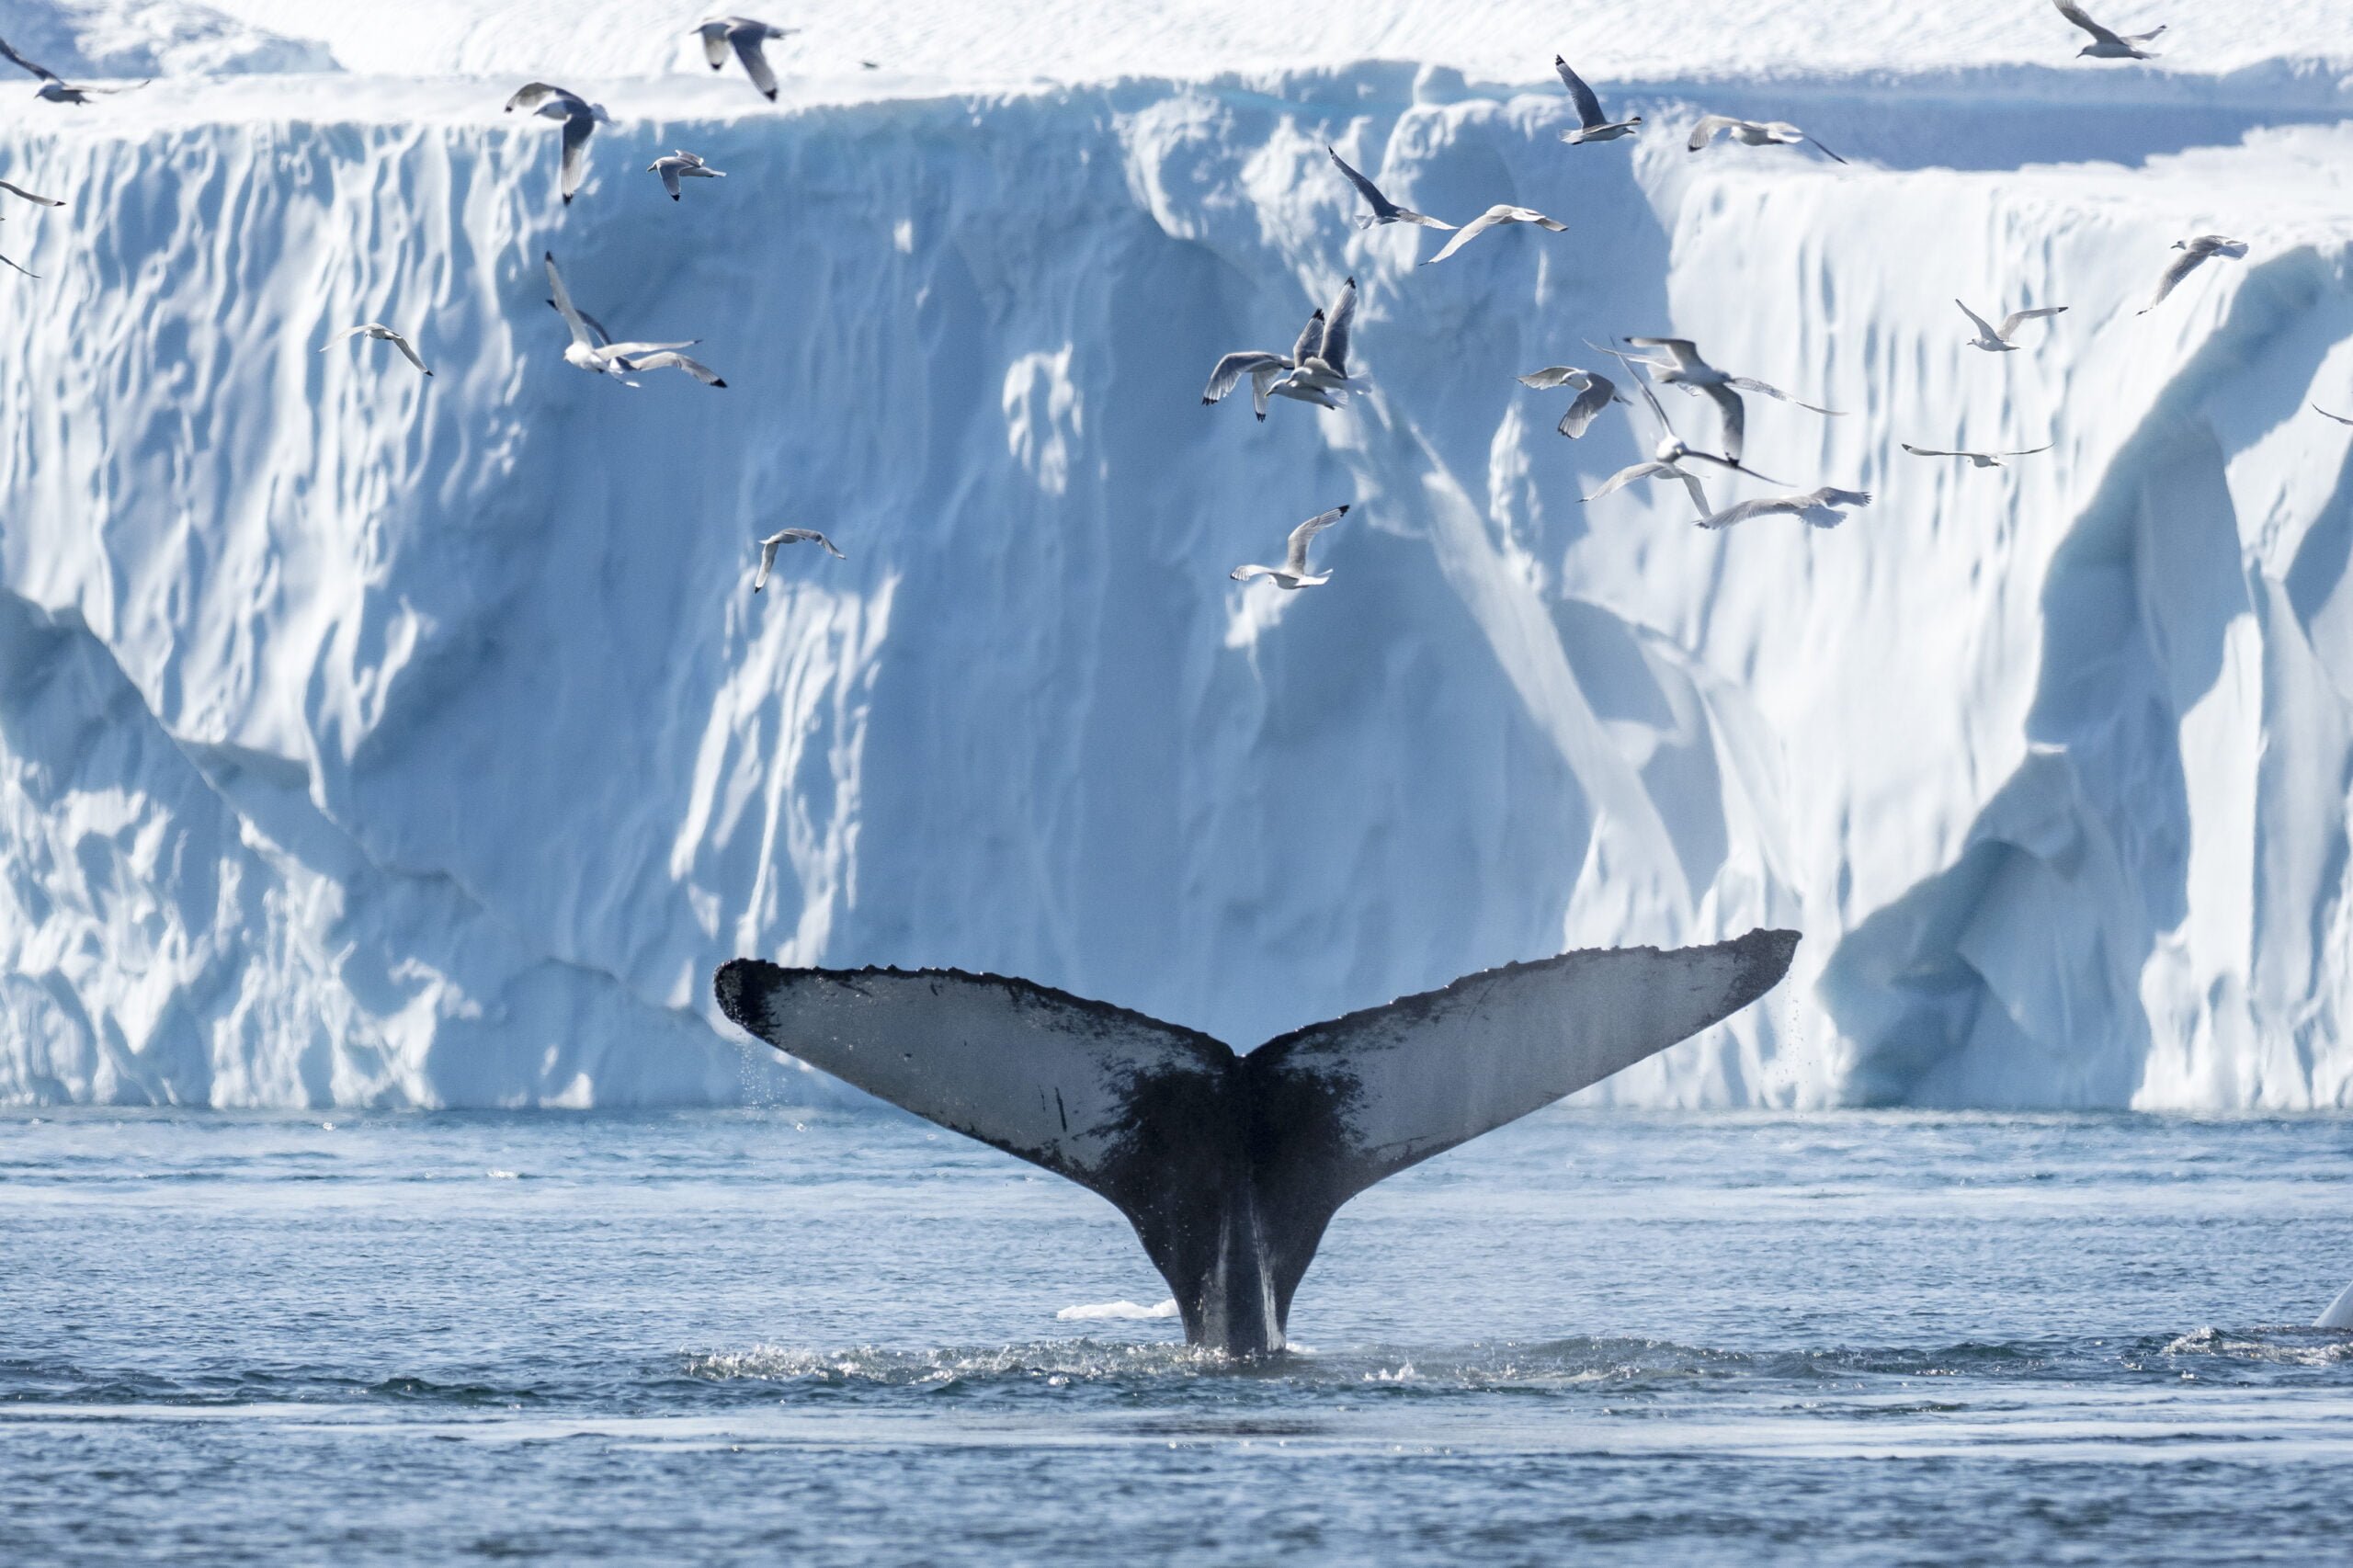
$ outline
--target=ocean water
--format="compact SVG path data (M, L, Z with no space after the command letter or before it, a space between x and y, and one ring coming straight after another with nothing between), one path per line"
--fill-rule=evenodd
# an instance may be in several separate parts
M2353 1275L2353 1120L1915 1115L1694 1116L1552 1111L1378 1187L1341 1213L1293 1308L1295 1355L1237 1367L1188 1353L1171 1317L1061 1314L1165 1296L1116 1212L1070 1185L896 1115L772 1110L640 1115L15 1112L0 1117L0 1562L409 1562L460 1561L995 1563L2220 1563L2353 1558L2353 1335L2302 1328Z

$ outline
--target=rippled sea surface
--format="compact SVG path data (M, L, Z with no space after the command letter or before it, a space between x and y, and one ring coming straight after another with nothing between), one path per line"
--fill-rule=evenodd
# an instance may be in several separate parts
M1548 1112L1379 1187L1342 1211L1293 1307L1295 1355L1243 1368L1188 1353L1174 1319L1142 1315L1166 1295L1120 1218L1098 1199L1001 1155L894 1116L775 1110L625 1116L0 1114L0 1561L946 1562L2224 1563L2353 1557L2353 1335L2302 1328L2353 1276L2353 1121L1847 1115L1778 1118Z

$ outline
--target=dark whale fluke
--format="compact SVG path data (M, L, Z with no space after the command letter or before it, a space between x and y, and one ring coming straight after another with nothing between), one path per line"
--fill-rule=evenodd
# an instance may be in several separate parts
M1333 1214L1351 1197L1386 1177L1610 1075L1727 1017L1777 984L1789 966L1800 935L1762 929L1710 948L1586 950L1472 974L1444 988L1289 1033L1242 1057L1210 1036L1017 979L947 971L787 969L750 959L729 961L715 975L716 999L732 1020L783 1051L914 1113L1068 1177L1109 1200L1127 1217L1179 1304L1189 1342L1243 1357L1280 1349L1289 1305Z

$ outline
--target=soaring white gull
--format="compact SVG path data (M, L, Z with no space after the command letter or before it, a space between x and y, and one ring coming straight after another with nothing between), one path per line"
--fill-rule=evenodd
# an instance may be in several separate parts
M1387 199L1369 178L1340 158L1336 150L1327 145L1327 152L1333 162L1371 205L1371 214L1358 216L1357 222L1359 229L1394 222L1405 222L1451 231L1455 225L1416 211L1403 208Z
M2147 314L2165 300L2180 281L2212 256L2242 260L2249 249L2247 243L2215 234L2205 234L2175 243L2174 247L2186 253L2172 262L2162 276L2149 303L2137 313Z
M2015 352L2018 347L2012 339L2018 327L2027 321L2063 313L2069 307L2065 306L2023 309L2010 312L1997 329L1957 298L1954 302L1978 329L1978 336L1971 341L1972 346L1990 352Z
M723 68L730 48L740 59L754 85L772 102L778 96L778 80L764 53L764 42L785 38L801 29L781 27L739 17L727 17L703 21L694 29L699 34L707 61L714 71Z
M572 336L563 354L566 362L580 369L609 376L635 388L639 383L629 379L634 372L666 368L677 368L710 386L724 387L727 383L703 365L676 352L697 340L665 343L636 342L612 343L574 306L551 251L542 257L553 298L551 301L563 317Z
M35 204L50 207L61 207L67 204L63 200L40 195L6 180L0 180L0 191L5 191Z
M1538 390L1549 390L1566 385L1577 389L1578 393L1556 427L1560 435L1574 439L1583 436L1595 418L1612 403L1626 403L1611 380L1576 367L1553 366L1517 378L1523 384Z
M1843 414L1810 403L1754 378L1729 375L1706 362L1691 340L1671 337L1629 336L1625 341L1635 346L1664 349L1667 358L1634 356L1621 357L1648 368L1662 384L1679 385L1708 397L1716 403L1722 419L1724 456L1736 460L1742 457L1745 444L1745 404L1738 393L1746 392L1772 397L1827 416L1841 417Z
M2029 455L2035 455L2051 449L2052 443L2034 449L1990 452L1921 449L1906 442L1900 443L1904 450L1915 456L1929 458L1959 458L1968 460L1975 469L2001 468L2003 459Z
M1328 583L1331 574L1311 574L1307 562L1308 544L1315 535L1340 520L1350 508L1344 505L1319 514L1296 527L1290 534L1285 562L1279 567L1251 563L1235 568L1229 575L1235 581L1246 581L1258 576L1271 577L1279 587L1289 591Z
M1795 145L1810 143L1834 161L1844 165L1847 161L1802 129L1788 122L1758 122L1712 113L1699 119L1687 144L1692 153L1703 150L1721 131L1747 145Z
M119 93L148 85L145 81L117 85L77 85L68 83L46 68L31 61L0 39L0 55L39 79L40 85L35 95L38 99L63 104L85 105L91 101L89 95Z
M1319 342L1301 357L1296 367L1269 383L1268 392L1331 405L1329 397L1350 389L1351 378L1347 362L1358 290L1353 276L1347 278L1325 312ZM1307 347L1304 333L1299 347ZM1320 399L1309 393L1324 394Z
M1552 232L1564 232L1566 225L1531 209L1498 203L1454 234L1440 251L1421 264L1429 265L1447 259L1476 237L1491 229L1506 224L1529 223Z
M323 354L338 343L358 336L390 342L418 369L428 377L433 375L411 344L402 334L381 324L369 323L347 328L333 335L319 350Z
M602 105L591 104L567 90L543 82L532 82L517 90L504 106L508 113L519 108L563 122L563 143L559 187L563 201L570 204L585 176L585 150L597 123L609 122L609 116Z
M1602 142L1635 134L1643 119L1639 113L1620 121L1609 121L1604 113L1596 94L1571 68L1563 58L1556 54L1554 67L1570 94L1582 123L1577 128L1560 132L1562 141L1573 144Z
M1740 503L1699 519L1699 528L1719 529L1765 516L1782 514L1795 515L1816 528L1833 528L1845 519L1845 509L1870 506L1871 494L1826 486L1811 493L1756 499Z
M1654 449L1653 460L1630 466L1610 476L1594 494L1581 497L1585 502L1596 501L1635 481L1671 477L1682 482L1700 518L1714 513L1699 479L1682 465L1688 460L1701 460L1771 483L1779 483L1756 472L1733 459L1689 449L1677 435L1662 406L1650 388L1637 375L1633 383L1662 428L1662 436ZM1604 349L1631 363L1637 362L1613 349Z
M1338 408L1339 403L1328 392L1310 387L1290 385L1285 373L1298 369L1320 352L1324 335L1325 312L1320 308L1314 311L1289 355L1252 349L1225 354L1217 363L1201 397L1203 404L1214 404L1229 394L1245 375L1251 380L1254 407L1259 421L1266 419L1269 395L1282 395L1327 408ZM1279 394L1275 390L1279 381L1283 385Z
M760 540L761 552L754 586L754 592L762 592L770 575L779 550L789 543L815 542L836 559L847 559L822 531L801 528L787 528Z
M648 172L655 172L660 175L665 189L675 202L682 196L682 177L725 178L724 173L710 166L699 156L690 152L676 150L671 154L659 158L648 166Z
M2167 29L2162 25L2149 32L2132 35L2119 35L2093 19L2081 6L2071 0L2054 0L2055 8L2071 23L2091 35L2094 41L2079 51L2079 57L2144 60L2157 58L2154 54L2137 47L2153 40Z

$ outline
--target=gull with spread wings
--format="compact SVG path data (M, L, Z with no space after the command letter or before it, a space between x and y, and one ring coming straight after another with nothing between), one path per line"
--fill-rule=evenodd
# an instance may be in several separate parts
M697 340L663 343L641 342L613 343L574 306L551 251L542 256L554 304L565 322L572 336L563 352L564 360L576 368L614 378L633 388L640 384L629 378L639 371L666 368L677 369L711 386L723 388L727 383L707 367L676 351L694 345Z
M1631 115L1618 122L1608 119L1594 91L1570 67L1563 57L1556 54L1554 66L1568 91L1580 118L1580 126L1560 132L1560 139L1570 144L1602 142L1634 135L1643 119L1640 114Z
M1971 341L1972 346L1988 352L2015 352L2019 347L2013 340L2017 330L2028 321L2063 313L2069 307L2065 306L2023 309L2010 312L1998 327L1994 326L1957 298L1954 302L1978 329L1978 336Z
M1234 581L1245 581L1261 576L1270 577L1281 589L1291 590L1324 585L1331 579L1329 569L1319 574L1310 573L1306 555L1313 537L1339 521L1350 508L1347 504L1324 512L1300 524L1289 536L1285 562L1279 567L1251 563L1235 568L1229 575Z
M787 528L760 540L760 557L754 585L754 592L762 592L771 574L779 549L786 545L802 542L815 542L835 558L846 560L847 556L821 531L801 528Z
M1901 443L1902 449L1912 455L1927 458L1956 458L1968 460L1973 467L1981 470L2002 467L2004 459L2037 454L2051 450L2052 442L2035 449L1989 452L1921 449L1907 442Z
M381 324L369 323L349 327L335 335L318 352L325 353L336 344L356 337L364 336L371 339L391 342L419 370L428 377L433 375L408 340L397 331Z
M1677 385L1710 398L1717 406L1722 421L1724 456L1738 460L1745 447L1745 405L1739 394L1744 392L1768 396L1831 417L1844 417L1842 413L1809 403L1755 378L1729 375L1705 361L1691 340L1674 337L1628 336L1625 341L1637 347L1664 349L1666 357L1621 356L1626 361L1648 368L1662 384Z
M2174 259L2161 277L2149 303L2137 313L2146 314L2165 300L2180 281L2211 256L2243 260L2249 249L2247 243L2215 234L2206 234L2176 243L2172 248L2183 251L2184 255Z
M1574 387L1577 394L1555 428L1560 435L1572 439L1583 437L1594 419L1612 403L1627 403L1611 379L1572 366L1552 366L1516 378L1523 384L1536 390L1550 390L1564 386Z
M1385 197L1369 178L1341 158L1334 149L1327 145L1327 152L1332 161L1370 204L1372 211L1357 219L1358 227L1364 228L1395 222L1404 222L1449 231L1457 226L1427 215L1401 207Z
M563 201L569 205L585 176L585 150L597 123L609 123L609 115L602 105L590 103L567 90L543 82L532 82L518 89L504 107L508 113L519 108L563 122L562 154L559 187Z
M1430 265L1448 259L1472 240L1491 229L1506 224L1529 223L1553 233L1564 232L1567 226L1535 210L1506 204L1496 204L1455 233L1438 253L1420 264Z
M2151 60L2158 56L2138 47L2153 40L2167 29L2162 25L2149 32L2132 35L2119 35L2096 21L2075 0L2054 0L2055 7L2066 20L2092 36L2094 41L2079 51L2079 57L2111 59Z
M1811 144L1835 162L1844 165L1847 161L1800 128L1788 122L1760 122L1711 113L1699 119L1688 142L1688 150L1696 153L1707 147L1719 133L1729 134L1732 139L1750 146Z
M1632 382L1663 430L1651 460L1622 469L1604 482L1597 491L1581 498L1585 502L1596 501L1635 481L1671 477L1682 482L1700 517L1711 516L1714 510L1698 476L1683 465L1688 460L1704 461L1772 483L1781 483L1760 474L1733 459L1691 449L1677 437L1655 394L1637 373ZM1642 362L1613 348L1594 346L1631 365Z
M1246 376L1251 383L1254 407L1258 420L1265 421L1270 395L1280 395L1331 409L1340 405L1329 392L1290 384L1287 373L1297 369L1321 352L1327 314L1320 308L1313 312L1289 355L1259 350L1233 351L1220 358L1200 399L1205 405L1221 402Z
M4 40L0 40L0 56L35 76L40 82L35 95L38 99L63 104L85 105L92 101L89 95L120 93L148 85L145 81L119 85L101 85L68 83L52 72L23 56Z
M778 80L764 53L766 41L779 40L797 32L798 28L783 28L740 17L725 17L704 21L694 29L700 37L708 63L714 72L723 68L732 47L756 89L772 102L778 97Z

